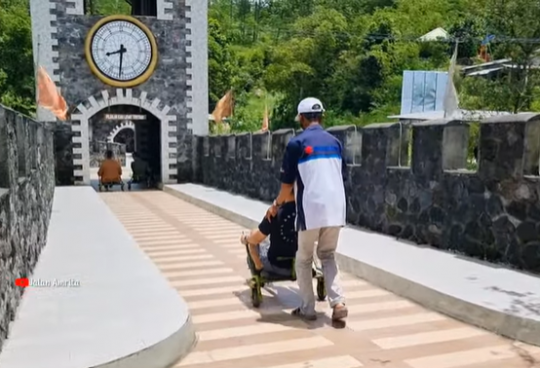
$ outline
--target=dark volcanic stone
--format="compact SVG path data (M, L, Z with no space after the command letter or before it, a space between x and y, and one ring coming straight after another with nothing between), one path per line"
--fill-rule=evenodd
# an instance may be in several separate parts
M540 241L535 241L533 242L527 243L523 249L521 259L523 263L522 265L525 269L537 272L540 272Z
M501 233L507 233L512 232L515 228L515 226L510 221L507 216L502 216L497 219L493 223L495 231Z
M422 212L419 217L419 221L422 225L423 224L429 223L429 215L428 211L422 211Z
M527 217L529 217L536 222L539 222L540 224L540 207L538 203L530 203L528 207L528 210Z
M397 205L398 209L403 212L407 212L408 206L407 200L404 198L400 198Z
M393 224L389 226L388 231L390 235L397 236L402 232L402 227L399 225Z
M464 231L463 227L459 224L453 224L450 230L450 243L453 244L459 244L459 242L463 235ZM463 248L459 246L455 248L460 250Z
M420 209L421 209L419 200L417 199L419 198L414 198L411 204L409 209L412 214L416 214L419 213Z
M430 222L432 223L441 224L443 223L445 218L445 214L443 210L439 207L438 207L433 206L430 210L429 217L431 221Z
M527 218L527 203L523 202L512 201L506 208L508 214L524 222Z
M487 213L482 213L479 218L478 221L479 225L484 228L487 229L491 229L492 227L492 221L490 217Z
M517 227L516 232L519 239L522 243L527 243L533 241L540 240L538 237L538 233L536 229L536 224L532 222L523 222Z
M480 228L477 222L473 221L467 224L465 228L465 233L468 237L477 241L481 241L482 235Z
M345 185L348 198L347 218L350 223L444 249L453 250L482 259L506 263L538 273L539 256L536 242L540 242L540 189L538 181L524 178L522 174L524 145L524 124L517 119L515 123L481 123L479 168L477 173L442 172L443 131L446 125L425 123L413 126L413 136L417 137L414 147L411 167L386 167L397 165L396 126L389 124L364 127L362 132L361 165L349 166L350 181ZM200 172L201 183L270 202L274 199L280 188L278 176L286 142L282 132L271 137L265 134L255 134L243 140L252 143L238 148L235 159L228 159L223 152L217 153L216 147L222 147L228 138L212 138L208 154L197 154L195 159ZM349 140L348 127L333 133L351 153L356 143ZM270 146L272 151L268 156L264 147ZM194 141L196 146L203 143L203 139ZM203 152L199 147L194 147L193 152Z
M414 232L413 228L411 225L407 225L403 230L400 236L401 237L407 239L409 239L413 236Z
M484 193L485 189L485 186L481 179L477 177L471 177L469 181L468 191L471 193L479 194Z
M503 206L501 200L495 195L491 195L487 202L487 213L488 213L490 217L494 218L501 214L504 211Z
M41 251L45 244L53 200L55 181L53 135L51 130L0 105L0 157L4 158L0 165L5 165L2 170L5 186L0 189L0 351L8 332L9 323L13 320L23 292L22 288L15 286L14 279L21 277L31 276ZM28 130L36 129L40 138L30 146L17 140L16 120L25 125Z

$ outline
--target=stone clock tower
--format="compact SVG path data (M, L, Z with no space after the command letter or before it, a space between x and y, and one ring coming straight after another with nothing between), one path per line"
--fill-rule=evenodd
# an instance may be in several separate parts
M113 15L105 17L88 15L85 10L90 0L30 0L32 21L34 58L36 65L43 66L60 89L70 108L73 151L73 166L75 181L82 184L89 184L91 180L91 148L124 127L135 128L135 150L152 161L162 183L172 183L189 178L191 174L191 134L204 135L208 133L208 121L207 0L130 0L136 15ZM37 118L42 121L55 121L48 111L40 109ZM134 122L130 117L138 116Z

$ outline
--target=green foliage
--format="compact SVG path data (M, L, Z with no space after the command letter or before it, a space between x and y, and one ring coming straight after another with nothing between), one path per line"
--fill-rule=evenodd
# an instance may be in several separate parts
M236 69L233 63L233 57L229 40L223 31L220 23L215 19L211 18L209 21L209 39L208 43L209 53L209 86L210 90L209 97L210 108L213 109L218 100L232 87L232 80Z
M28 0L0 0L0 103L11 107L30 116L35 110L35 89L30 20L28 15L29 9L29 4Z
M233 116L230 122L232 132L243 132L248 131L252 132L260 130L262 126L265 109L265 107L268 107L269 115L271 114L272 108L275 104L277 99L275 96L269 95L263 90L258 90L253 93L243 93L237 97L236 102L238 107L236 108Z
M89 0L86 5L87 6L86 13L94 15L104 15L104 16L116 14L123 14L127 15L131 14L131 6L124 0Z
M463 108L514 111L538 110L540 106L540 75L531 65L536 56L537 42L523 42L515 39L540 39L540 3L535 0L353 0L209 0L209 102L211 112L217 101L230 89L234 90L235 110L227 125L231 131L252 131L260 129L266 105L271 113L271 129L298 126L294 121L298 100L310 96L319 97L327 107L325 123L329 125L352 124L362 125L387 121L387 116L399 113L400 107L402 76L404 70L447 70L453 45L443 42L417 42L418 37L440 26L460 40L458 54L460 64L480 63L476 56L481 41L487 34L495 34L497 42L489 46L494 58L512 58L517 67L492 79L476 78L455 78ZM28 0L0 0L0 102L29 114L35 110L34 74ZM130 5L124 0L94 0L87 2L91 15L130 14Z
M463 108L489 110L520 111L540 108L540 81L535 70L528 68L537 46L529 42L504 42L504 36L515 38L539 38L540 28L536 20L540 14L540 4L532 0L419 0L414 2L402 0L215 0L211 3L211 20L220 24L227 35L226 49L232 50L228 71L232 76L222 76L223 80L235 87L236 101L235 129L249 130L258 125L262 117L262 109L257 103L256 91L263 89L275 97L272 114L271 129L294 127L295 106L302 97L313 96L320 97L328 109L325 120L325 125L354 124L362 125L387 121L387 116L399 113L403 70L447 70L453 48L451 43L439 42L417 42L418 37L438 27L444 28L454 37L459 38L458 59L462 65L482 62L476 57L482 39L489 34L495 34L501 42L491 45L493 57L511 57L520 67L492 80L480 78L456 79ZM215 97L222 96L227 88L218 88ZM218 68L225 69L224 63L219 62L211 64Z

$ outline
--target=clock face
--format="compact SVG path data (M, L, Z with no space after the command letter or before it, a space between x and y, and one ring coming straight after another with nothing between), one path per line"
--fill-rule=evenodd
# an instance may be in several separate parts
M140 27L136 24L127 20L112 20L101 25L92 36L90 43L90 51L93 62L98 71L111 80L122 82L127 82L132 81L142 76L150 68L155 51L149 35Z

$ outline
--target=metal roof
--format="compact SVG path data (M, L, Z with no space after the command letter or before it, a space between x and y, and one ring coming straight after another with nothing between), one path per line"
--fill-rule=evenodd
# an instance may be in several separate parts
M448 39L449 35L447 31L440 27L437 28L418 38L420 39L417 40L424 41L434 41L442 38L443 39Z

